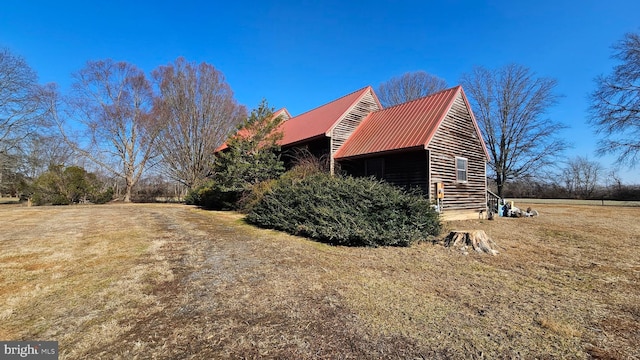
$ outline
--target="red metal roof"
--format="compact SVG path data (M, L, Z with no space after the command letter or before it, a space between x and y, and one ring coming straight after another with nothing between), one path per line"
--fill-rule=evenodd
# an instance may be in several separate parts
M321 136L326 136L335 123L347 112L369 91L373 92L372 87L368 86L361 89L290 119L282 124L279 129L283 131L284 136L280 143L282 145L287 145L294 144L309 139Z
M336 153L334 159L346 158L381 152L420 147L426 148L433 137L439 125L445 117L458 94L462 93L468 103L461 87L457 86L431 95L426 97L371 113L364 119L352 135ZM472 113L471 114L476 130L480 133Z

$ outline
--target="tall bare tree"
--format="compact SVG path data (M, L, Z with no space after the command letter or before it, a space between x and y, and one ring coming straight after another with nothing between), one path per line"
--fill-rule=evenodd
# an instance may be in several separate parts
M565 141L557 136L559 131L566 126L544 117L547 110L557 102L559 96L555 94L556 80L548 78L538 77L529 69L521 65L513 64L493 70L482 67L475 67L472 72L463 75L461 81L463 87L470 96L473 109L490 154L489 165L495 177L498 195L502 196L503 186L508 181L526 175L531 175L554 163L558 156L567 146Z
M621 41L613 46L614 51L613 58L622 62L615 66L612 73L607 76L600 76L596 79L597 89L591 93L590 122L599 134L605 137L599 143L599 154L605 154L609 153L618 154L618 162L634 166L640 158L640 33L627 33Z
M384 107L388 107L424 97L442 90L446 89L447 85L446 81L436 76L427 73L423 71L416 71L414 72L408 72L400 76L394 77L380 84L376 93L381 103Z
M40 88L37 82L37 76L22 57L11 53L8 49L0 49L0 192L4 186L3 180L17 171L18 166L21 162L21 153L30 136L36 133L38 128L41 124L44 112L44 108L40 102L38 95Z
M212 65L205 63L196 64L188 62L180 56L174 63L158 67L152 74L159 90L159 96L155 101L154 112L162 124L162 129L157 144L162 156L164 166L172 178L191 188L198 185L211 174L214 161L214 150L224 142L227 137L246 117L246 108L238 104L230 87L226 82L223 74Z
M0 49L0 151L6 151L15 147L35 129L38 119L42 115L41 108L36 96L38 87L36 73L31 69L23 58L13 54L7 49Z
M84 126L87 142L71 143L80 154L86 157L112 174L123 179L125 183L124 201L129 203L133 188L147 167L151 165L154 157L154 144L159 128L150 113L153 100L152 89L144 73L132 64L107 59L87 62L86 66L74 75L74 82L72 86L72 93L69 103L73 116Z

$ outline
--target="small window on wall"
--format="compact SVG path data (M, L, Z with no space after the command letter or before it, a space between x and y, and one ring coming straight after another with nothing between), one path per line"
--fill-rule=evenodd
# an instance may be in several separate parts
M468 160L465 158L460 157L456 157L455 159L456 167L456 178L457 182L467 182L468 168Z

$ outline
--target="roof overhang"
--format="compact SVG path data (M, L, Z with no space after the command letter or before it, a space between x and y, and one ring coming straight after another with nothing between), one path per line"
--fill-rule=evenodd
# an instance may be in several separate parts
M284 144L285 145L279 145L283 148L286 148L299 146L309 142L319 140L325 138L323 139L328 139L329 137L325 134L321 134L316 136L315 136L296 141L296 142Z
M406 153L416 151L425 151L429 150L422 145L417 146L404 148L388 150L384 151L369 153L361 154L348 157L335 157L335 160L339 161L343 161L356 160L376 157Z

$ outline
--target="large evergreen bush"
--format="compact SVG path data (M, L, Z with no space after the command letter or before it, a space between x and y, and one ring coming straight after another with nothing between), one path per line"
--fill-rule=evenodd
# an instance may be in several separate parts
M391 185L373 179L332 176L325 174L313 174L301 179L294 176L283 176L253 207L247 217L247 221L262 227L277 229L293 234L309 237L320 241L338 245L357 246L407 246L417 241L426 239L439 233L441 226L438 215L429 204L428 200L418 195L407 193Z
M61 165L57 165L49 167L48 171L36 178L31 188L31 195L34 205L41 205L49 204L54 205L65 205L77 203L88 202L96 204L102 204L111 200L113 196L113 190L110 188L105 188L104 184L97 178L95 174L87 172L83 167L73 166L65 167Z
M277 129L282 121L282 117L274 117L273 110L264 99L259 106L253 110L234 136L230 137L226 142L227 148L218 153L213 167L214 173L208 182L190 191L186 198L186 203L200 206L210 209L238 209L238 199L244 198L250 193L255 185L268 180L278 178L284 171L284 164L280 157L280 148L277 142L282 136L282 132Z

